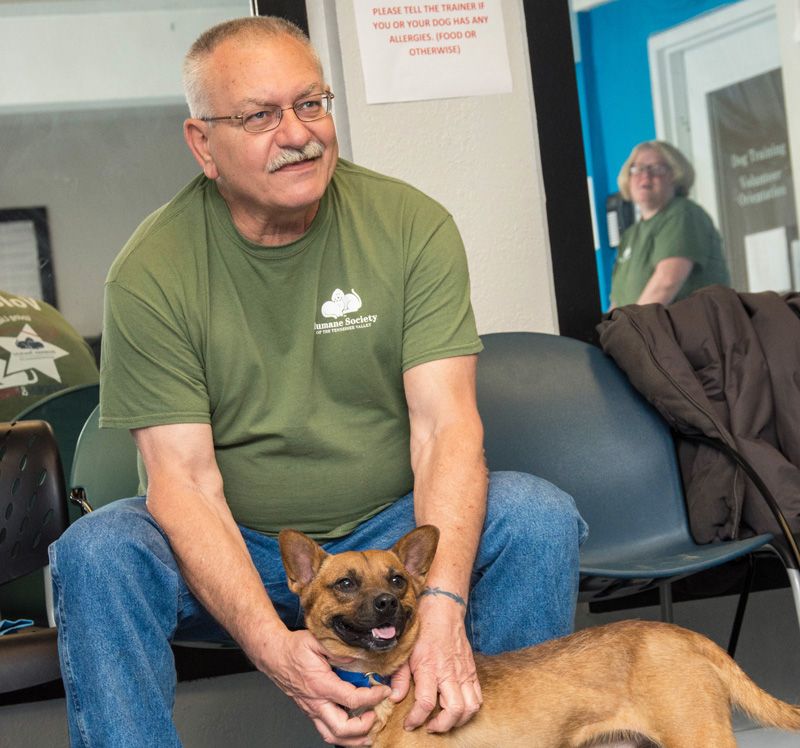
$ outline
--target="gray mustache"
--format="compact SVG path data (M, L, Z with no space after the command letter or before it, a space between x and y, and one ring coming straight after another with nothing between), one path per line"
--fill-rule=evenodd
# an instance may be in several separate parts
M268 163L267 168L269 173L274 172L285 166L307 160L319 158L324 154L324 148L318 141L310 141L300 149L288 148L281 151L281 153Z

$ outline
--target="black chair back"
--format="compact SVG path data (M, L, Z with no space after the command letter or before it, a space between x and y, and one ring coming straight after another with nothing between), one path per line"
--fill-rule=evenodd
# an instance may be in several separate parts
M49 544L58 538L68 526L68 517L63 472L57 444L51 426L43 420L0 423L0 584L6 583L48 565L47 549Z

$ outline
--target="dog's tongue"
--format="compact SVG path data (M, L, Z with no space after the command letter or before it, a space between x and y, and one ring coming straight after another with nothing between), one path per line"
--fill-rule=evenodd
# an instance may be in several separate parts
M394 638L396 634L396 630L394 626L386 626L373 628L371 632L374 638L381 639L390 639Z

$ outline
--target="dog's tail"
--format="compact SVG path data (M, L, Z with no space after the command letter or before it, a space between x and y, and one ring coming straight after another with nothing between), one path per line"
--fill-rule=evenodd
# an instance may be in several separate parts
M754 683L750 678L726 652L708 639L697 635L696 644L710 661L729 692L731 704L742 710L754 721L762 725L787 730L800 731L800 705L792 705L769 694Z

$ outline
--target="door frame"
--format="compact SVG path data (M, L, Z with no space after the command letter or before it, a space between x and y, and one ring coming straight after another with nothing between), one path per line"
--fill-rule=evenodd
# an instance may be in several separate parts
M651 79L652 98L657 138L674 144L693 162L697 161L692 137L691 104L687 79L686 60L687 54L703 46L768 22L777 23L775 0L742 0L737 3L710 12L653 36L647 41ZM696 164L696 170L703 185L701 203L718 224L716 186L713 180L702 174L703 164ZM702 126L709 126L705 121Z

